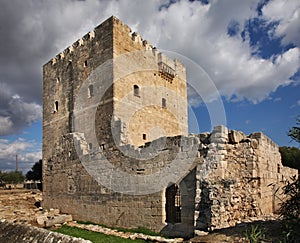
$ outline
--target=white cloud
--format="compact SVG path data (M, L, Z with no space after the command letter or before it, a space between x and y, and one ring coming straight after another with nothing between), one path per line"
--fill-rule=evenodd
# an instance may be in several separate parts
M282 41L284 45L291 43L293 43L299 47L300 45L300 40L299 36L300 30L300 2L293 0L273 0L263 7L262 12L264 17L269 21L279 21L279 25L275 28L274 32L277 36L281 36L283 37Z
M8 131L12 131L13 125L13 124L11 120L9 117L4 117L0 116L0 135L5 134L7 134Z
M162 23L157 25L160 31L159 47L171 49L181 52L182 54L191 58L201 65L215 83L220 93L230 99L234 96L236 100L248 99L255 103L257 103L267 98L270 93L276 90L279 86L286 85L292 82L290 78L299 68L299 48L295 47L277 56L273 56L267 60L252 54L256 47L251 47L249 43L249 37L244 42L240 35L236 35L231 37L227 34L227 27L233 20L243 27L247 20L257 15L256 8L257 1L213 1L208 5L202 5L198 2L191 3L186 1L180 1L161 12L158 16L159 21L155 16L156 22ZM149 35L146 31L145 35Z
M0 8L7 10L0 15L0 21L7 23L7 28L0 30L0 40L2 44L0 48L0 63L2 68L0 72L0 82L6 82L10 88L0 86L0 135L10 134L41 118L41 68L44 63L110 16L115 15L153 44L159 48L177 52L197 62L209 75L222 95L233 101L248 99L256 103L268 98L269 94L281 86L291 84L290 78L299 68L300 25L299 20L299 1L289 0L276 0L270 1L262 8L262 16L258 16L256 8L260 0L241 1L237 0L211 0L209 4L204 5L199 1L177 1L168 7L169 0L142 1L138 0L85 1L63 0L43 1L26 0L22 1L1 1ZM246 30L244 40L240 35L248 21L255 17L263 19L270 23L276 21L280 23L271 30L273 37L283 37L282 41L284 45L293 43L297 46L278 55L274 55L267 59L252 55L258 47L250 45L249 34ZM228 27L234 23L237 34L233 36L227 35ZM193 95L189 98L194 104L198 104ZM203 90L208 89L205 83L201 83Z
M15 168L16 155L18 155L19 169L26 173L32 166L36 162L40 159L42 155L40 145L33 141L27 141L21 138L17 139L18 140L11 141L4 139L0 139L0 170L14 170Z

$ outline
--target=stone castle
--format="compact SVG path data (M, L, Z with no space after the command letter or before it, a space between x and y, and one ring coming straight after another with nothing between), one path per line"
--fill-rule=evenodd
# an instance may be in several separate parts
M289 177L298 172L282 166L278 146L262 133L254 133L248 136L238 131L230 131L224 126L215 127L213 132L188 136L186 76L185 66L179 60L173 60L161 53L115 17L111 17L45 64L43 68L43 208L59 208L61 212L72 214L74 219L84 221L91 221L109 226L131 228L144 227L171 236L192 236L195 230L210 230L234 225L248 218L276 212L281 196L278 190Z

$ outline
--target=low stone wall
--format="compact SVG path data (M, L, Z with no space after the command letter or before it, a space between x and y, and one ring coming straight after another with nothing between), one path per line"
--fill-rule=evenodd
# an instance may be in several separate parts
M91 241L73 237L54 232L39 228L20 224L10 223L4 220L0 220L0 242L20 242L29 243L33 242L40 243L57 242L66 243L91 243Z

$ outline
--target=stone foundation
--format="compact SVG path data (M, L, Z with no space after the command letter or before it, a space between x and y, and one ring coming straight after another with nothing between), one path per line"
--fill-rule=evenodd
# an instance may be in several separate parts
M0 220L0 242L37 242L41 243L46 242L44 243L53 242L62 242L83 243L91 243L91 241L69 236L43 229L31 226L6 222L5 220Z

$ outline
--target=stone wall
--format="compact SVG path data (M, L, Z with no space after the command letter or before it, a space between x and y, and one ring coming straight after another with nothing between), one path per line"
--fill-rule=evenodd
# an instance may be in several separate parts
M182 191L181 197L182 203L182 218L179 230L184 234L192 235L193 230L194 214L195 173L193 169L201 158L198 157L199 138L193 136L188 138L182 137L161 138L135 150L134 146L114 147L107 147L101 153L101 158L91 167L84 167L75 150L76 138L81 135L75 134L66 134L56 146L57 150L52 160L45 169L44 177L51 181L48 186L48 190L43 192L43 207L48 208L59 208L61 212L71 214L75 220L89 221L114 227L123 227L130 228L145 227L157 231L163 230L167 234L169 225L166 221L166 201L165 188L175 183L179 184ZM105 172L105 168L100 166L107 160L116 170L120 169L123 173L115 175ZM85 154L86 147L84 139L80 139L82 155L89 158L90 163L94 163L92 158L101 151ZM131 177L127 180L124 176ZM163 174L159 178L159 173ZM110 185L105 184L109 181Z
M195 222L196 228L201 229L214 229L232 226L250 217L254 217L262 215L275 213L278 207L282 195L278 189L284 185L284 182L292 176L298 174L296 170L288 168L282 166L281 159L278 146L266 136L262 133L255 133L248 136L239 131L230 131L224 126L214 127L212 134L201 134L200 138L204 144L203 149L205 153L203 165L197 166L197 180Z
M36 242L40 243L57 242L87 243L91 243L91 241L69 236L43 229L31 226L19 224L11 223L4 220L0 220L0 242Z
M130 28L117 19L115 19L113 27L114 55L114 91L113 95L114 103L114 119L119 120L122 124L122 129L118 132L123 134L121 141L122 144L129 144L139 146L163 136L188 135L187 122L187 102L186 73L185 66L177 60L173 60L160 52L136 33L132 33Z

